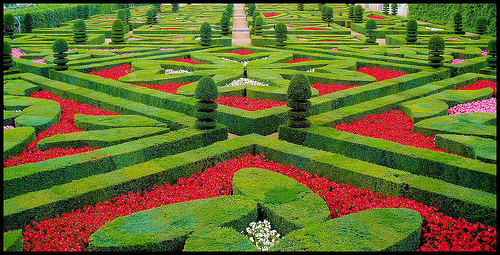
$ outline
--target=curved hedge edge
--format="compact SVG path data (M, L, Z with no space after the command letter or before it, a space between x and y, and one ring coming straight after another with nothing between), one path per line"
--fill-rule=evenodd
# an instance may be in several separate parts
M17 230L6 232L4 232L3 237L3 251L6 252L20 252L24 251L23 242L23 234L22 229L17 229Z
M4 161L11 156L17 155L23 151L31 141L35 141L35 127L25 126L27 127L20 127L9 129L3 131L4 140L4 144L3 159Z
M183 248L183 252L222 252L233 251L237 252L248 251L252 251L256 252L259 251L253 243L247 238L233 228L219 227L208 227L201 230L196 231L189 237L187 239Z

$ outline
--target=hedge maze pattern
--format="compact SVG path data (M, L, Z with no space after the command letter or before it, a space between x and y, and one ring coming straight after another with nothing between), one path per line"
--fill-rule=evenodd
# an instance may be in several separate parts
M434 207L445 215L480 224L496 239L496 65L487 64L497 54L494 36L455 32L452 21L449 26L426 23L412 24L412 41L407 41L407 18L373 11L364 11L360 22L349 17L349 7L344 4L329 4L333 13L323 21L319 4L256 4L257 27L247 11L246 19L251 30L251 46L231 46L231 31L222 33L221 18L226 6L212 4L175 6L163 4L159 12L151 5L130 7L122 42L111 40L118 7L108 14L96 14L78 21L78 37L74 32L74 20L62 23L56 28L32 28L30 32L4 36L4 41L10 44L14 66L6 65L4 52L4 250L65 249L58 244L36 245L28 240L29 225L127 194L143 191L155 185L174 185L219 163L243 155L264 153L267 159L285 165L290 164L318 177L391 196L405 198ZM153 229L141 240L114 235L116 243L107 243L105 228L90 237L67 249L84 250L182 250L187 239L189 249L198 250L205 245L225 245L220 238L207 239L207 234L215 236L244 230L244 226L265 214L286 233L291 232L275 250L425 250L420 225L429 223L411 209L375 209L325 221L318 227L296 224L277 206L253 201L236 189L249 178L240 176L233 196L188 202L207 209L222 203L234 210L220 218L216 215L191 215L204 221L195 225L188 216L166 220L182 231L165 243ZM400 112L412 123L409 129L432 140L434 149L339 130L339 126L391 112ZM374 238L350 245L345 242L353 233L324 237L325 230L343 227L376 236L385 220L406 231L401 243L386 243ZM311 97L294 105L310 124L304 127L286 125L290 115L289 84L298 74L311 88ZM218 88L218 105L201 105L195 94L199 81L208 75ZM450 110L483 100L494 100L494 111L471 111L453 115ZM443 39L442 61L436 65L430 63L429 39L436 34ZM120 217L112 223L120 227L149 221L156 211L137 213L132 218ZM204 21L212 26L210 46L202 46L200 27ZM286 39L276 47L275 24L286 23ZM496 240L483 242L463 249L496 250ZM210 129L196 127L203 106L203 117L217 121ZM236 250L255 250L241 236L232 247ZM66 56L68 70L56 68L55 53ZM63 38L69 46L60 53L53 50L54 41ZM180 211L185 204L175 203L170 207L161 207L152 210ZM320 241L345 243L314 246L309 236L316 236ZM376 21L376 29L365 29L367 19ZM288 194L277 186L261 188ZM297 210L302 204L298 203L282 207ZM228 106L227 100L248 108ZM376 224L365 221L369 217L377 218ZM230 30L235 20L230 13ZM406 216L410 223L398 222ZM248 176L261 173L254 169ZM380 40L371 43L370 36Z

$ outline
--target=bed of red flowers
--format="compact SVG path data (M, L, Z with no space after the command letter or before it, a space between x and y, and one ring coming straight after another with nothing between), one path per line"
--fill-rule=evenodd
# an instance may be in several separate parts
M286 102L280 101L269 100L265 99L263 100L255 98L250 98L242 96L220 96L217 100L213 100L219 104L224 105L231 107L245 110L250 111L255 111L267 109L281 106L286 105Z
M496 93L497 83L493 81L483 80L478 80L478 81L471 84L470 84L457 88L457 90L475 90L482 89L487 87L491 87L493 90L493 94L496 98Z
M134 84L134 85L148 88L165 92L173 94L177 94L177 89L180 87L188 84L192 82L186 82L184 83L176 83L156 84Z
M251 52L245 49L240 49L240 50L228 52L224 52L227 53L233 53L241 55L249 55L253 53L254 52Z
M167 61L170 61L183 62L195 65L208 64L206 63L202 63L192 60L188 58L182 58L180 59L167 59Z
M411 118L402 111L393 109L388 112L377 114L369 115L363 118L350 123L341 123L332 127L338 130L365 136L387 140L406 145L442 152L447 152L446 149L437 148L434 142L435 138L430 136L426 137L418 133L413 132L412 129L414 124L411 120Z
M54 148L42 151L42 150L37 149L36 145L41 139L53 136L59 134L64 134L84 131L77 128L74 123L74 114L83 114L96 116L103 115L119 115L115 113L84 104L78 103L72 100L66 100L46 91L39 91L31 94L30 97L51 100L58 102L61 107L61 120L47 129L37 134L35 141L31 142L23 152L15 156L11 156L4 161L4 168L20 165L28 163L32 163L54 158L100 149L96 147L66 148Z
M266 158L264 154L255 155L248 154L218 164L188 178L179 178L178 183L172 184L154 185L145 191L131 191L109 200L100 202L60 215L27 225L23 232L24 247L26 251L87 251L89 236L107 223L118 217L129 215L136 212L165 205L194 200L227 195L232 195L232 179L236 171L249 167L257 167L283 174L298 181L307 186L325 200L331 212L331 218L336 218L352 213L377 208L408 208L418 211L424 220L419 251L496 251L496 229L479 223L470 223L461 218L455 219L445 215L433 207L408 199L397 197L393 197L373 192L368 189L360 189L347 184L337 183L329 180L325 177L319 177L289 165L283 165Z
M272 17L280 15L277 13L266 13L262 15L267 18L268 17Z
M131 73L132 71L132 66L129 64L123 64L110 69L104 69L97 71L93 71L86 73L89 74L99 76L105 78L116 80L121 77Z
M300 30L327 30L329 29L319 28L303 28Z
M409 73L396 71L389 69L384 69L377 67L361 67L356 71L361 72L367 74L376 78L377 81L382 81L384 80L399 77L407 74Z
M295 63L307 61L314 61L314 59L300 58L295 58L297 59L293 59L285 63Z
M366 17L373 19L385 19L387 18L379 16L373 15L369 15Z
M316 83L315 84L311 84L311 86L319 91L319 96L320 96L332 93L343 90L355 87L359 87L361 85L350 85L336 84L330 83L326 84Z

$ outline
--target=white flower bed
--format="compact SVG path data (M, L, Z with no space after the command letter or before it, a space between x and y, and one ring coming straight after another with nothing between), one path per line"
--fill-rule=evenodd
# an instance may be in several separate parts
M269 84L262 83L257 81L246 78L241 78L237 80L235 80L223 86L224 87L230 87L246 85L257 86L269 86Z
M251 61L243 61L241 62L234 60L223 57L221 57L221 59L229 61L237 62L243 64L244 67L246 67L246 65ZM263 57L265 58L255 59L258 60L264 60L268 58L269 57Z
M166 69L165 72L165 74L175 74L186 73L190 73L192 72L182 69L177 70L171 69Z
M264 221L252 222L248 225L250 226L246 228L246 236L250 241L256 245L256 247L262 251L267 251L271 247L275 245L280 238L280 234L275 230L271 230L271 225L269 221L265 220ZM241 233L244 234L243 230Z
M424 28L435 31L441 31L445 29L438 28L428 27L424 27Z

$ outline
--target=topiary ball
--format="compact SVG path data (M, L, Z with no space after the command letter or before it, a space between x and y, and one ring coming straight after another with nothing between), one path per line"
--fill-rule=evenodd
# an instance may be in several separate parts
M213 79L209 76L204 76L202 77L201 77L195 90L194 97L201 100L208 101L212 101L218 98L219 97L219 93L216 85Z
M4 15L4 24L10 26L14 25L15 23L15 18L13 14L9 12Z
M372 19L368 19L365 25L365 28L368 29L377 29L377 25L375 21Z
M406 29L407 28L409 30L416 30L418 29L418 25L416 19L412 18L410 18L407 23Z
M428 45L428 49L434 51L443 51L445 47L445 43L443 38L439 35L438 34L434 34L429 38Z
M114 21L112 25L112 30L115 31L122 31L122 32L124 31L124 27L123 23L121 19L118 19L114 20Z
M205 22L201 25L200 30L201 34L211 34L212 30L210 24L207 22Z
M117 14L117 18L120 19L125 20L126 18L126 13L124 9L119 9L121 10L118 10Z
M74 31L81 32L82 32L86 31L86 26L85 22L81 19L76 20L73 24L73 27Z
M3 52L4 55L10 55L12 53L11 46L9 42L4 41Z
M483 16L481 16L477 18L476 23L476 33L481 35L486 33L488 20Z
M68 44L66 40L62 38L57 38L59 39L56 39L52 47L54 53L60 53L68 51Z
M312 95L310 84L308 78L303 74L295 74L290 82L287 92L289 101L290 100L297 101L310 99Z

